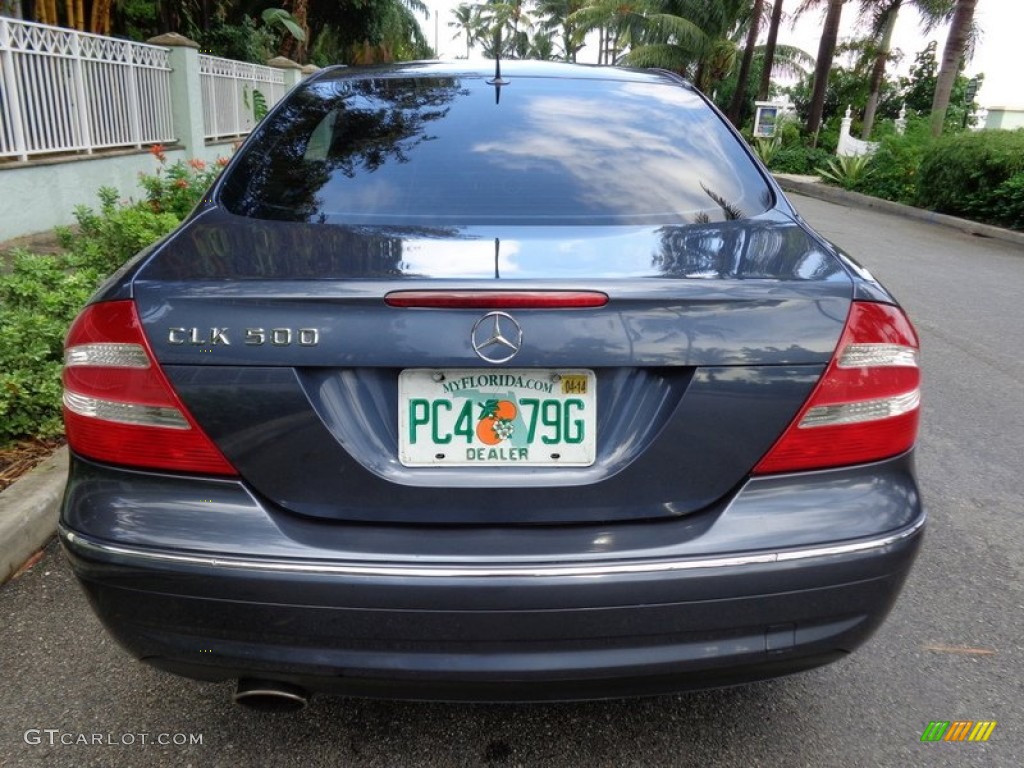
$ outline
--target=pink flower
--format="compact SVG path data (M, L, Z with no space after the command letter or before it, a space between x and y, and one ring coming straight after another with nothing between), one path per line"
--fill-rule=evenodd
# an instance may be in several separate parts
M163 163L166 161L165 148L162 144L155 144L150 147L148 151L157 158L159 162Z
M187 180L183 179L179 179L175 181L175 186L182 189L188 188L189 185Z
M193 158L188 161L188 163L194 170L199 171L203 171L206 167L206 163L201 159L197 158Z

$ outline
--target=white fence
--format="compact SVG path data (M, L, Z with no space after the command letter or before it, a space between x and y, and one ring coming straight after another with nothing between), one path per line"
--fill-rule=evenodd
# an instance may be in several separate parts
M256 116L263 106L268 109L281 99L287 89L283 70L279 69L205 55L199 55L199 62L202 87L204 133L207 140L213 140L244 135L250 132L258 121Z
M836 153L840 156L859 156L872 155L880 145L876 142L869 142L854 138L851 134L852 120L851 107L848 106L841 124L841 128Z
M15 157L26 161L30 155L135 146L174 141L170 89L170 69L167 49L0 17L0 157Z

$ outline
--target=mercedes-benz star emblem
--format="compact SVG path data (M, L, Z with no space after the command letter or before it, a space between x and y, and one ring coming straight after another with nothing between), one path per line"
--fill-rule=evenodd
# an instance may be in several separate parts
M496 364L505 362L513 358L519 351L522 345L523 333L517 321L507 313L495 311L487 314L476 321L471 332L471 342L474 350L481 359Z

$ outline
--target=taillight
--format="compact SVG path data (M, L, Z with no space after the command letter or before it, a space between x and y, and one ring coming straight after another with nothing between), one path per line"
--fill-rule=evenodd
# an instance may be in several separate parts
M839 466L875 461L900 454L913 446L917 437L920 407L920 371L918 365L918 337L902 310L890 305L862 302L853 302L843 334L822 378L799 413L780 438L753 470L755 474L779 473Z
M156 362L144 334L133 301L115 301L95 304L86 308L73 323L65 343L64 391L63 398L66 433L70 447L81 456L105 462L134 467L205 474L234 475L236 471L189 414Z

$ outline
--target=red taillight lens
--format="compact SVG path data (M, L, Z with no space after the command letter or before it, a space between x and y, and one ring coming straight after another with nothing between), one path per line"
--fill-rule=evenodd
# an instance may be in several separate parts
M754 469L755 474L779 473L839 466L879 460L899 454L912 447L917 437L920 407L920 371L918 365L918 338L908 319L897 306L854 301L838 346L822 378L797 416L780 438Z
M91 305L82 312L72 325L65 343L64 394L64 415L68 444L79 455L99 461L134 467L206 474L235 475L235 470L189 414L156 362L141 327L134 303L130 301L114 301Z

